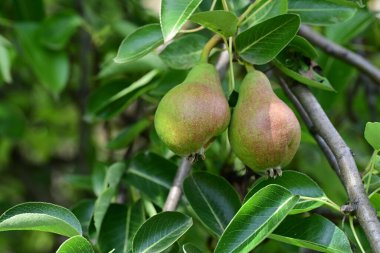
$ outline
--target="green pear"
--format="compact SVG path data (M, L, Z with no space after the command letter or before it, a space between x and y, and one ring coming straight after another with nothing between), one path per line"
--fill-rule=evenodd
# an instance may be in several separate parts
M229 138L233 151L239 159L253 170L257 172L263 172L275 168L279 168L288 164L293 158L299 146L301 135L299 122L291 109L281 100L276 95L272 90L270 82L264 73L255 70L248 73L241 84L238 101L232 115L231 123L229 129Z
M193 68L188 74L184 82L174 87L163 97L158 106L155 116L154 124L158 135L163 142L175 153L179 155L189 155L202 152L213 139L227 129L230 119L230 111L229 106L222 89L218 73L216 69L213 65L206 63L200 63Z

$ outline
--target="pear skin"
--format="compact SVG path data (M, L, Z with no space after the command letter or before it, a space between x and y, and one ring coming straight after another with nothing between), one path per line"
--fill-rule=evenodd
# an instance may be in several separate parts
M257 172L264 172L268 169L285 166L292 160L298 149L301 137L300 125L292 110L281 100L274 93L267 77L262 72L254 70L248 73L241 84L238 101L232 115L231 123L229 129L229 138L233 151L239 159L253 170Z
M228 126L230 119L230 111L229 106L222 89L218 73L213 65L206 63L202 63L195 66L189 73L184 82L171 89L162 99L159 104L156 112L154 122L157 133L161 140L175 153L179 155L188 155L197 153L207 146L210 141L216 136L221 134Z

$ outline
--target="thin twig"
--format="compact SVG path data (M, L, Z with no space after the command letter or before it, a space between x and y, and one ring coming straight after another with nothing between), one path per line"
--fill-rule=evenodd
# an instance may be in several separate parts
M378 85L380 85L380 70L376 67L370 62L361 56L327 39L313 30L306 26L302 26L298 33L307 39L313 44L320 48L327 53L337 58L341 59L350 64L354 66L365 73Z
M358 170L353 157L351 151L330 121L317 100L307 87L298 84L293 86L289 89L291 92L298 100L309 117L314 126L314 131L321 136L335 156L338 166L340 169L340 178L344 184L352 205L356 207L356 213L358 220L364 231L370 243L374 253L380 253L380 223L377 218L376 213L370 203L366 193Z
M314 137L316 141L325 155L331 167L335 170L338 175L340 175L340 172L338 164L335 157L330 148L326 143L324 139L315 131L315 127L309 116L301 104L292 92L283 78L280 78L280 84L283 89L285 93L291 101L298 111L306 126L309 130L309 131Z
M184 180L189 173L191 169L191 161L187 158L183 158L180 166L175 177L174 181L167 198L165 204L163 208L163 211L172 211L176 210L182 195L182 185Z

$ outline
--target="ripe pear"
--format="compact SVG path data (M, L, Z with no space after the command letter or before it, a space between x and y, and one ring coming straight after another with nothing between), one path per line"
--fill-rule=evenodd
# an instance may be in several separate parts
M288 164L293 158L300 144L300 126L298 121L292 110L281 100L275 94L267 77L261 72L255 70L248 73L241 84L237 103L232 115L231 123L229 129L229 138L233 151L239 159L253 170L257 172L264 172L275 168L279 168Z
M230 119L230 109L222 88L217 70L213 65L206 63L200 63L191 70L184 81L170 90L162 99L159 104L156 112L154 122L157 133L161 140L175 153L179 155L192 155L200 152L202 154L203 150L216 136L221 134L228 126Z

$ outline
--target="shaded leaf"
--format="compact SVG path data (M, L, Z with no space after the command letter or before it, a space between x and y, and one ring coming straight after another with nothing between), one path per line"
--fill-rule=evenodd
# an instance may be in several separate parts
M81 224L71 211L63 207L52 204L40 202L29 202L17 205L9 209L0 216L0 231L25 230L31 230L49 232L58 234L69 237L82 234Z
M82 228L83 234L88 235L89 231L89 229L93 214L94 210L95 200L86 199L81 201L72 208L71 210L75 216L76 216L80 223Z
M107 147L114 150L123 149L128 147L143 131L151 125L151 120L146 119L142 119L136 123L130 126L129 126L122 131L113 139L108 143Z
M165 48L159 56L170 68L177 69L188 69L192 67L197 64L200 60L200 56L202 52L203 48L207 41L206 37L196 34L190 34L177 39Z
M241 205L239 197L235 190L233 188L224 178L204 172L196 172L189 176L184 182L183 189L187 199L195 212L200 219L212 232L218 236L221 236L228 224L239 209Z
M289 4L288 9L290 13L298 14L300 17L303 23L318 25L328 25L333 24L344 21L350 18L355 14L356 10L355 5L347 1L341 0L315 0L311 1L297 0L288 0Z
M116 188L115 187L111 187L102 192L102 193L98 198L95 203L94 210L94 224L98 235L101 229L101 225L109 207L114 196L116 192Z
M243 205L227 227L217 244L215 251L215 253L228 253L247 252L253 249L265 239L281 222L298 202L299 197L294 195L286 189L278 185L268 185L260 190L254 195Z
M77 236L72 237L64 242L59 248L56 252L57 253L79 253L77 252L84 253L94 253L92 246L88 240L83 237L79 235Z
M0 83L2 79L4 82L9 83L12 81L11 70L11 56L9 51L11 46L11 43L2 36L0 34Z
M351 249L350 244L344 232L333 223L324 217L317 215L313 215L309 217L303 217L299 215L287 217L273 233L269 237L272 239L304 248L315 250L320 252L337 253L348 253L352 252Z
M122 252L127 253L132 252L132 242L135 235L137 231L144 222L145 221L145 217L143 201L140 199L139 201L135 203L131 206L128 209L126 220L126 229L125 240L124 251Z
M297 15L289 14L285 14L267 20L254 26L236 36L236 48L240 57L250 63L259 65L264 64L274 59L279 52L293 39L299 29L300 23L299 17Z
M117 63L124 63L133 61L138 59L142 57L150 52L164 42L163 41L160 26L159 24L150 24L141 27L128 36L124 39L119 47L117 55L114 60Z
M191 227L193 223L191 218L181 213L177 212L164 212L156 215L147 220L138 230L133 240L133 253L154 252L159 252L164 250L171 246L177 240Z
M177 165L164 158L152 153L148 153L146 154L140 154L133 158L131 162L127 171L127 180L129 185L133 186L159 206L162 207L166 199L168 193L171 186L177 170Z
M228 11L220 10L216 10L214 11L209 11L196 13L191 16L190 21L194 22L200 25L205 27L210 30L223 36L224 37L228 37L232 36L236 33L237 29L238 19L234 13Z
M184 244L182 248L184 253L202 253L202 251L192 244L191 243L188 243Z
M0 134L1 138L19 139L22 138L24 133L25 133L26 127L26 122L27 124L25 117L21 111L16 107L9 103L9 104L4 103L0 103Z
M165 42L166 42L172 39L182 27L188 19L198 7L203 0L162 0L161 3L160 20L162 32Z

